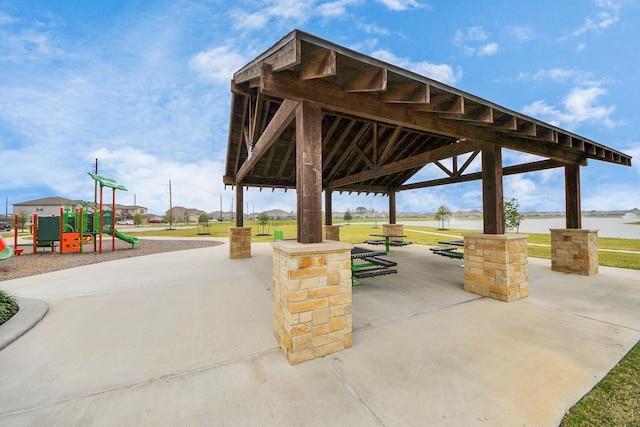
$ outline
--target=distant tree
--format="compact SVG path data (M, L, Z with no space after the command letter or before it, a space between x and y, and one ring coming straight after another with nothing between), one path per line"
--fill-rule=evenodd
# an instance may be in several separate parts
M198 234L210 234L209 229L209 221L207 215L203 212L199 214L198 221Z
M435 215L435 219L440 222L440 229L448 229L449 222L451 215L452 217L452 212L446 204L445 205L441 205L438 209ZM445 220L447 224L447 227L445 227Z
M357 207L355 211L357 214L363 217L365 216L368 211L367 208L360 206L361 207Z
M28 221L29 221L29 217L25 211L24 210L20 210L16 213L18 213L18 224L22 232L23 231L24 231L25 226Z
M263 212L257 216L257 221L258 225L262 227L262 232L261 234L265 235L265 228L269 223L269 217L267 213Z
M140 213L136 213L135 215L134 213L133 219L134 223L138 226L142 224L143 220L143 218L141 214Z
M348 208L344 214L343 220L344 219L348 224L353 218L351 212Z
M504 215L505 227L507 231L515 230L519 234L519 227L524 218L524 215L520 214L518 210L519 208L519 201L515 198L504 198L503 204L504 208Z

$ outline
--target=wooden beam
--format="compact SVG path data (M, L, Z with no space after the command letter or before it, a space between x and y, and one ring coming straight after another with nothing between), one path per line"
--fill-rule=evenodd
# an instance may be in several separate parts
M566 229L581 229L581 198L580 175L580 165L565 165L565 191L566 213Z
M388 194L389 200L389 224L396 224L396 194L395 190L389 190Z
M244 220L243 207L244 204L243 199L243 187L241 183L236 184L236 195L235 199L236 205L236 227L243 227L243 218Z
M326 187L325 192L325 225L329 225L328 226L332 225L332 190Z
M295 110L296 114L296 185L297 207L297 238L299 243L322 243L322 111L320 106L306 102L301 102Z
M339 86L323 80L300 81L288 72L263 74L261 81L261 90L268 95L289 99L302 100L306 99L320 104L323 108L376 121L377 120L411 129L423 131L454 138L481 141L502 145L520 151L570 163L578 163L583 161L584 155L576 150L572 150L554 143L536 140L533 144L531 137L518 136L531 133L531 123L520 122L518 132L499 132L494 129L474 125L467 122L449 120L395 104L381 102L365 93L345 93Z
M255 145L250 157L248 157L240 168L236 175L236 182L241 181L257 163L282 133L291 123L295 116L295 113L298 102L285 99L267 126Z
M317 49L306 55L303 59L301 70L299 71L298 75L300 79L305 80L335 76L337 68L336 55L335 51L323 48L317 48Z
M233 81L238 84L250 81L261 76L261 66L265 64L270 66L274 71L278 71L292 68L301 63L301 41L298 39L293 39L288 42L280 49L260 61L255 60L234 74Z
M422 83L413 83L411 84L406 84L390 88L379 97L380 101L390 103L415 104L428 104L430 101L430 86Z
M482 149L482 182L483 204L483 212L484 234L504 234L505 229L503 199L503 185L502 156L500 147L492 146Z
M474 181L482 179L482 172L475 172L464 175L454 176L438 179L407 184L398 187L398 191L403 191L451 184ZM503 168L503 176L519 174L539 171L562 167L564 167L568 164L553 160L543 160L526 164L516 165Z
M474 151L484 148L484 143L467 141L462 141L457 143L445 146L392 163L384 165L375 170L366 171L342 178L331 181L330 184L333 189L391 174L407 170L421 167L429 163L444 159L452 156Z
M399 136L403 129L402 126L396 126L391 136L388 140L381 155L380 155L378 160L378 164L384 164L389 156L397 141Z
M458 114L464 114L465 108L465 102L464 97L458 95L431 91L430 96L430 103L423 105L417 105L414 107L414 111L443 113Z
M347 82L342 85L342 90L348 92L367 92L384 91L387 87L387 70L383 68L373 67L369 67L360 70L351 77Z

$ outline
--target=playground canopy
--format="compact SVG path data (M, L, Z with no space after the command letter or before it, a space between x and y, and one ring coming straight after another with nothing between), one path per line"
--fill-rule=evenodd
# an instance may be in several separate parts
M421 75L364 55L298 30L294 30L235 73L231 84L232 98L224 185L236 186L236 224L242 227L242 187L297 189L298 202L299 242L310 243L322 241L322 190L325 194L325 224L331 225L331 195L333 191L389 195L390 223L395 223L395 193L401 191L482 179L485 234L499 234L505 232L502 217L502 176L564 167L567 228L581 228L579 168L590 159L626 166L631 166L631 156L574 133L524 115ZM527 163L502 167L502 148L536 155L535 159ZM432 162L443 171L443 178L408 183L424 166ZM482 160L482 172L468 171L470 165L479 155Z

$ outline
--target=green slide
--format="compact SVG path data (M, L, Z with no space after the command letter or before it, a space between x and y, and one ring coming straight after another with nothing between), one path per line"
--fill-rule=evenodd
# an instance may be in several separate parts
M120 239L126 242L132 244L132 249L137 242L138 244L139 239L137 237L131 236L126 235L120 232L116 229L115 232L115 237Z

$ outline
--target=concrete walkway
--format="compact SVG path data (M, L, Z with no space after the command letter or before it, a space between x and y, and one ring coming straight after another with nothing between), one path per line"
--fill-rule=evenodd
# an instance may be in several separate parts
M353 290L353 348L292 367L278 348L272 332L271 245L254 243L252 259L229 260L227 244L215 247L125 259L4 282L0 286L16 296L44 300L50 311L35 327L0 352L0 426L143 425L382 426L433 425L466 426L557 426L566 410L595 385L640 340L640 274L636 271L600 267L600 275L585 277L552 272L546 260L529 259L530 297L517 302L503 303L464 292L460 262L431 254L427 247L418 245L394 249L389 257L398 262L399 274L371 279Z

